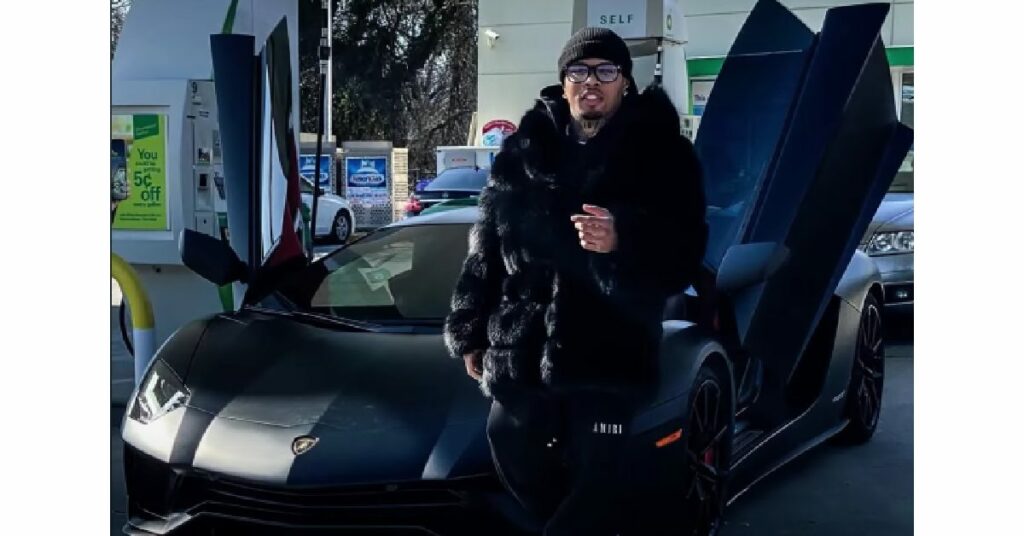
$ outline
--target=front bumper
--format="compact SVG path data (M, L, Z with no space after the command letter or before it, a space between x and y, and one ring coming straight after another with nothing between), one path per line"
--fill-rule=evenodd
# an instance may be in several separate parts
M914 253L904 253L906 254L884 255L872 257L879 270L885 292L884 306L887 310L912 312L914 301Z
M229 479L187 468L173 467L126 445L124 454L129 520L123 532L138 535L227 533L232 534L286 534L323 531L342 534L407 535L492 534L521 535L531 525L492 474L442 481L426 481L322 488L272 487Z

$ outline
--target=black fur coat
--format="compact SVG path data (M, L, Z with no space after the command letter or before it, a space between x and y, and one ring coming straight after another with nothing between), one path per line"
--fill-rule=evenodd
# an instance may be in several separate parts
M546 386L561 392L582 388L629 392L654 379L665 298L685 290L697 275L707 240L701 170L691 143L680 134L679 116L665 93L656 87L625 97L619 109L593 139L581 145L571 133L569 110L560 86L545 88L535 106L522 117L518 131L506 139L494 162L489 183L480 196L480 219L471 230L469 249L444 327L445 343L454 358L476 350L485 350L482 390L498 399L507 388ZM619 249L608 254L583 250L570 215L583 214L583 203L605 207L613 214Z

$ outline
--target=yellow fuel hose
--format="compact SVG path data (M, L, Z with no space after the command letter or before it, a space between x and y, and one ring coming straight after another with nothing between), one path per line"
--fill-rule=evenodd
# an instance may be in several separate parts
M124 259L111 252L111 275L118 284L131 312L131 319L133 331L134 361L135 383L138 385L154 353L154 328L155 324L152 305L137 273Z

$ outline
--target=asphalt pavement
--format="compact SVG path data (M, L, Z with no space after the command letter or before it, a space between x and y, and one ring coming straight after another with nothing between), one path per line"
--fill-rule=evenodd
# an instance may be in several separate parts
M912 325L904 321L896 324L896 332L888 342L882 414L875 437L868 444L852 447L827 444L810 451L766 478L741 497L730 507L722 536L864 536L897 536L913 534L913 346ZM132 390L132 361L124 347L118 327L117 307L111 306L111 535L120 534L126 519L126 499L123 479L120 428L126 402Z

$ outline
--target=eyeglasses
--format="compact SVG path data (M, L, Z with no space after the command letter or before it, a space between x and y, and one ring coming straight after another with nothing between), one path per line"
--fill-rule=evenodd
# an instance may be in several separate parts
M595 66L584 64L574 64L567 67L565 71L565 75L571 82L578 83L583 83L593 74L598 81L606 83L617 81L622 68L612 63L602 63Z

